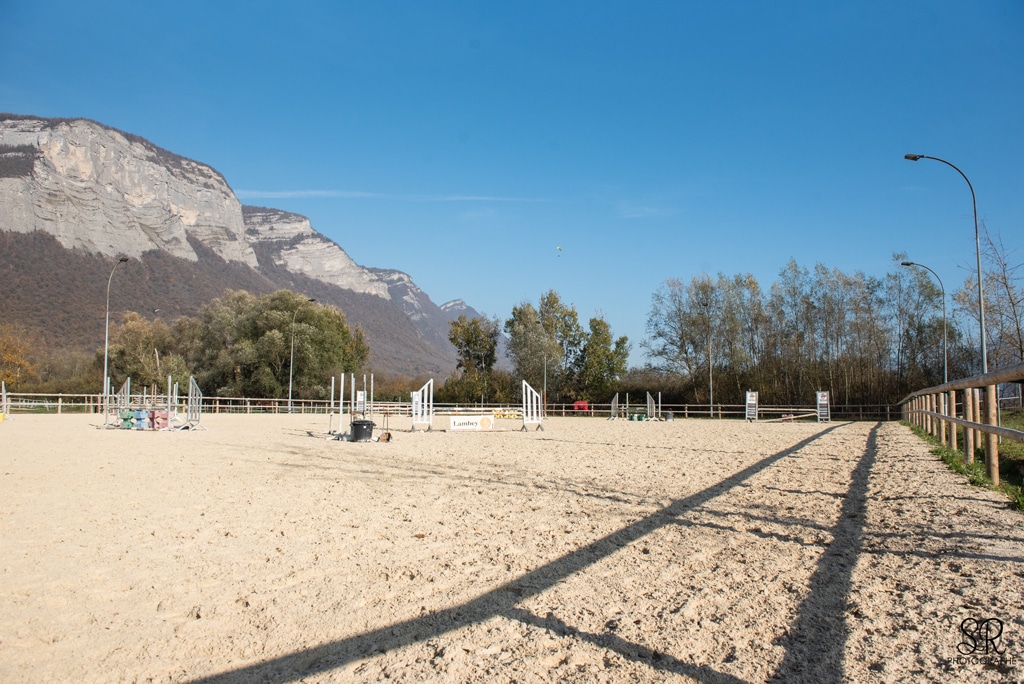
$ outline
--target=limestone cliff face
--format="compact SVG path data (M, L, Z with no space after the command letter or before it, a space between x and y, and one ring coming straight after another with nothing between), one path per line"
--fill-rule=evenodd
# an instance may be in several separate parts
M371 268L370 271L385 284L395 302L400 305L408 317L414 321L421 321L429 319L434 312L439 310L425 293L419 288L408 274L400 271L391 269Z
M25 232L41 231L53 234L64 247L93 253L137 257L150 250L164 250L175 256L193 261L198 258L186 239L194 235L223 259L257 266L256 256L246 241L241 206L223 177L210 167L167 152L143 140L87 120L48 120L28 118L4 118L0 123L0 150L22 150L22 159L35 149L30 173L9 171L0 175L0 231Z
M447 317L405 273L365 268L355 263L340 246L315 230L306 217L275 209L242 206L224 178L210 166L168 152L139 137L84 119L49 119L0 113L0 238L7 252L0 250L0 271L17 272L29 281L40 257L67 264L67 282L95 284L102 295L112 256L126 256L139 263L122 271L121 280L137 279L123 291L143 294L147 306L186 316L230 287L265 292L287 287L343 309L349 322L362 326L374 344L374 362L396 373L446 372L454 363L454 348L447 338ZM68 300L60 282L47 283L48 290L35 279L36 288L20 297L16 308L8 297L3 313L11 315L15 308L34 325L54 319L53 311L43 314L47 302ZM85 325L77 311L65 311L72 331Z
M211 167L163 150L140 138L85 120L51 120L17 117L0 117L0 231L50 233L65 247L108 256L138 257L151 250L160 250L194 262L198 257L188 238L197 239L227 262L240 262L258 270L260 266L254 247L272 255L274 266L359 293L390 299L388 285L353 261L343 249L313 229L307 218L275 209L243 207L223 177Z
M269 208L244 206L242 210L246 227L246 237L249 242L269 247L276 266L349 290L390 299L388 286L374 274L354 262L342 248L313 229L308 218L300 215Z

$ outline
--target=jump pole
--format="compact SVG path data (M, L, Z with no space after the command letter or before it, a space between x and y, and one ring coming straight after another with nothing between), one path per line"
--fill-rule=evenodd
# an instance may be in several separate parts
M329 417L328 434L332 434L333 430L334 403L335 399L335 379L332 375L331 380L330 401L328 413Z
M355 401L356 393L356 382L354 373L351 373L350 384L350 425L349 432L351 435L355 415L356 405Z
M815 413L810 413L777 418L761 421L760 422L768 423L775 422L791 422L802 419L809 418L814 418L819 414Z
M341 432L341 423L345 418L345 375L343 372L340 377L341 379L340 386L338 389L338 432Z

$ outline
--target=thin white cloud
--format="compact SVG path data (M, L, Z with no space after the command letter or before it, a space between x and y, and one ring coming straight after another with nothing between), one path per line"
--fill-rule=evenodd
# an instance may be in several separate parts
M673 214L672 210L660 207L619 204L617 211L620 218L629 219L636 219L666 216Z
M264 190L238 190L234 193L241 199L255 199L262 198L269 199L292 198L309 198L318 197L351 199L384 198L382 194L357 191L331 190L288 190L284 191Z
M464 195L394 194L344 190L287 190L283 191L271 190L252 190L245 189L234 192L239 199L326 198L351 199L374 199L416 202L489 202L532 203L547 202L551 200L522 197L509 197L486 195Z

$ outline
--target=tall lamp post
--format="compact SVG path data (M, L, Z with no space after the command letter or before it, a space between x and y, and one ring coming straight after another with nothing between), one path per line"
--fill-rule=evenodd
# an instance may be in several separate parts
M110 309L109 304L110 290L113 274L119 264L129 262L128 257L120 257L111 270L108 280L106 295L105 334L103 380L104 412L104 423L106 426L109 409L109 392L108 369L109 345L109 325Z
M982 360L982 372L987 374L987 353L983 287L983 278L981 262L980 240L978 224L975 192L969 179L957 166L943 159L927 155L905 154L905 159L916 162L920 159L930 159L943 163L957 171L967 183L972 196L976 245L978 292L979 320L980 324L980 337Z
M934 270L922 264L909 261L902 261L901 265L907 267L917 266L925 269L932 273L939 283L942 295L943 315L943 333L944 377L944 384L948 382L948 344L947 327L946 306L945 291L941 279Z
M707 352L709 368L709 418L713 418L713 367L711 353L711 321L710 302L704 301L699 304L704 308L708 326L708 340L707 344L708 352Z
M295 334L294 327L297 314L302 305L300 304L293 313L293 318L291 324L291 349L289 369L289 385L288 408L288 413L292 413L292 400L293 378L294 354L294 348ZM309 298L306 303L314 302L317 300Z

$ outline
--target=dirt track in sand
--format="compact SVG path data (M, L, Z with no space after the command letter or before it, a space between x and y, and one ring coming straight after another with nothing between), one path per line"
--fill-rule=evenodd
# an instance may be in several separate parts
M470 681L533 682L992 681L1024 681L1024 519L998 494L970 487L946 469L908 429L895 423L773 424L691 420L647 423L571 418L547 420L544 431L476 433L408 433L408 422L392 418L390 443L351 443L325 440L326 416L204 416L205 433L98 431L96 416L18 416L0 425L0 681ZM993 618L1003 627L999 639L971 641L960 625ZM985 646L1003 651L996 664L982 664Z

